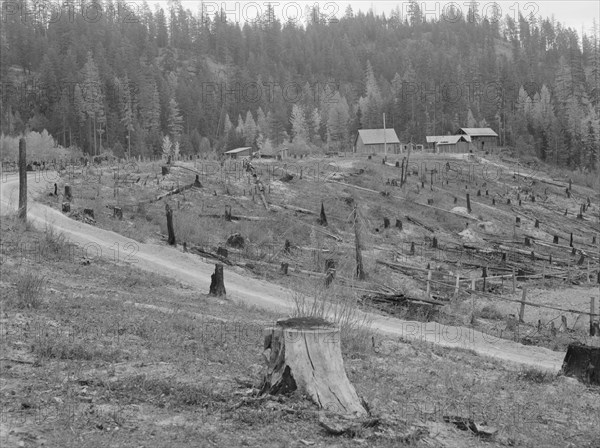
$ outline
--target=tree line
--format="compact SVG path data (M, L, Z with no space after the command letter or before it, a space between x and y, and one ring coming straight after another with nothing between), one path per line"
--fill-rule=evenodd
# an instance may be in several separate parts
M129 1L95 0L93 17L88 4L70 1L44 9L26 0L3 3L0 37L0 73L2 80L0 130L5 136L46 129L63 146L76 145L91 155L110 149L117 155L161 154L166 136L182 154L220 152L239 146L251 146L269 154L283 145L298 153L328 150L349 150L358 129L382 127L385 112L387 128L394 128L402 142L424 143L425 136L453 133L460 127L492 127L500 136L501 143L560 166L598 168L600 138L600 69L599 30L596 23L580 38L576 31L548 18L488 14L483 18L474 1L464 15L450 6L433 19L421 12L417 2L411 2L407 15L397 9L388 16L348 9L336 20L316 6L307 7L303 21L278 19L274 6L268 6L256 20L236 24L224 10L208 15L202 5L194 12L177 0L170 0L167 8L150 8L145 1L134 11Z

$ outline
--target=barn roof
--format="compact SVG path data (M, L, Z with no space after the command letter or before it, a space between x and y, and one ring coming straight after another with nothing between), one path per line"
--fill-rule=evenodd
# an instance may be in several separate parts
M362 140L363 144L367 145L378 144L390 143L391 144L400 143L400 142L394 129L364 129L358 131L357 138L360 136Z
M498 137L498 134L490 128L462 128L457 131L457 134L464 134L468 135L472 137L483 137L487 136L494 137Z
M460 141L471 142L471 136L464 134L466 135L457 135L435 136L426 136L427 143L446 144L454 144Z
M233 149L225 152L225 154L236 154L253 149L250 147L241 147L239 148Z

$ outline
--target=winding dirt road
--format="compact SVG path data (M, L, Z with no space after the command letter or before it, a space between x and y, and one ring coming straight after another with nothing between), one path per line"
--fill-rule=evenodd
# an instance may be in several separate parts
M115 233L69 219L59 211L34 201L37 195L52 191L51 184L59 178L49 172L42 176L38 173L28 173L28 218L35 228L43 230L50 224L56 231L62 233L69 241L80 245L82 254L86 253L90 259L101 256L109 260L115 260L115 247L120 248L119 261L131 263L143 270L171 277L205 292L209 290L210 276L214 269L214 264L203 262L199 257L165 246L140 243ZM467 328L442 325L434 322L428 323L406 321L369 314L372 319L373 327L386 337L393 339L419 340L449 347L469 349L483 355L502 360L517 366L528 366L555 372L560 370L565 353L552 351L541 347L527 346L501 339ZM232 269L226 267L225 280L228 297L271 310L287 314L292 310L291 291L274 284L244 276ZM15 175L3 175L0 181L0 211L3 216L17 210L19 178Z

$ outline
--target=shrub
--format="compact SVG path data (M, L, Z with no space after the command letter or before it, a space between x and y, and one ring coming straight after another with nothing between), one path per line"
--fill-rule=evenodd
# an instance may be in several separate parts
M20 308L32 308L36 309L40 307L42 303L42 296L45 291L46 285L46 280L44 276L38 274L32 270L26 269L28 270L22 270L18 275L16 285L16 297L12 304Z

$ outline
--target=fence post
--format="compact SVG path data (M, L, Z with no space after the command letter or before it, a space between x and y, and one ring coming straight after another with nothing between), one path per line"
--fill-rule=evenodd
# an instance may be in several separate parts
M458 295L460 286L459 284L460 278L458 273L456 274L455 291L455 295Z
M430 282L432 277L432 273L430 268L428 271L427 282L427 294L429 298L430 296Z
M471 290L475 291L476 285L476 279L472 279L471 284Z
M593 297L590 297L590 336L594 336L595 332L594 328L594 324L595 304L595 297L591 296Z
M519 316L519 322L524 322L525 303L526 299L527 288L528 287L524 286L522 296L520 309Z
M513 266L512 271L512 288L514 294L516 291L516 280L515 269Z
M590 265L590 261L588 258L587 263L587 282L590 283L591 283L591 274Z

